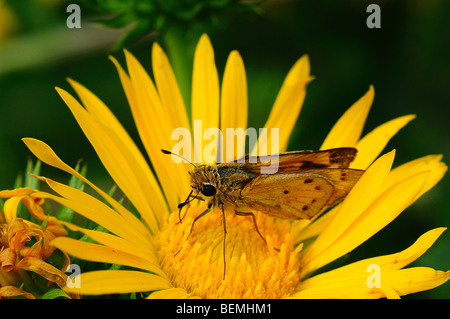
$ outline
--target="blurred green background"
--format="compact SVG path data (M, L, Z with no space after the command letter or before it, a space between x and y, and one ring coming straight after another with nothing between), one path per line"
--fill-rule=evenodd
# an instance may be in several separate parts
M449 123L450 79L450 0L327 1L271 0L250 11L217 10L206 19L201 14L188 21L189 28L179 28L178 40L189 48L185 51L173 50L177 44L164 31L133 35L125 45L151 73L151 44L155 39L168 51L172 50L177 73L185 79L192 66L192 51L201 32L208 32L215 50L218 71L222 75L227 56L231 50L237 49L243 58L247 72L249 101L249 127L263 127L284 77L299 56L308 53L311 63L311 72L316 78L308 87L306 100L289 145L290 150L317 149L334 123L347 108L367 91L370 84L375 86L375 100L366 124L364 133L389 120L405 114L415 114L419 116L395 136L385 150L398 149L394 166L428 154L444 154L444 161L450 163ZM73 166L81 157L88 166L88 178L107 190L113 183L67 108L54 89L58 86L71 91L65 79L70 76L91 90L108 105L139 145L138 136L114 66L106 57L111 53L124 65L123 52L114 49L123 38L126 28L110 29L92 21L106 17L84 2L80 3L82 24L80 29L67 29L67 5L78 1L36 0L0 0L0 189L11 188L18 173L22 171L31 155L20 139L24 137L35 137L48 143L64 161ZM411 245L421 234L435 227L450 225L449 179L447 174L439 184L404 212L388 226L349 255L343 262L350 262L362 258L397 252ZM428 252L411 266L427 266L442 270L450 270L450 234L447 230ZM370 29L366 27L367 7L372 2L381 6L381 29ZM412 295L407 298L450 298L450 282L433 290ZM66 182L69 177L43 165L42 174ZM184 1L191 4L203 1Z

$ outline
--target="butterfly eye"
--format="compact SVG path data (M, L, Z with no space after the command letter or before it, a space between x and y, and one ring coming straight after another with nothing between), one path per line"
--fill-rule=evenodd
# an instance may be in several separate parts
M200 190L203 195L206 196L214 196L216 193L216 187L210 184L203 184L201 190Z

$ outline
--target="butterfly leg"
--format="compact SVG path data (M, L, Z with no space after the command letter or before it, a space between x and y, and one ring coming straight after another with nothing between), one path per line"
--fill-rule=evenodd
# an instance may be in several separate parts
M265 243L267 244L267 242L266 240L260 232L257 225L256 220L256 219L255 215L251 212L241 212L235 211L235 214L239 216L250 216L252 217L255 228L258 234Z
M190 202L188 201L191 196L193 191L191 189L191 191L188 196L186 200L182 203L181 202L178 206L179 210L178 214L179 216L179 222L181 225L182 220L181 216L181 212L182 208L188 204Z
M224 234L223 243L223 253L224 265L224 269L223 280L225 280L226 266L225 252L226 234L227 233L226 228L226 224L225 213L224 206L225 205L221 204L222 215L223 225Z
M192 195L193 191L191 191L186 199L183 203L178 204L179 212L179 222L176 224L180 224L182 223L182 219L186 216L187 212L188 211L190 202L194 200L194 199L198 199L204 201L206 200L202 199L204 198L198 197L198 191L196 195ZM188 206L187 207L185 214L181 218L181 213L182 209L184 206ZM192 198L192 199L189 198L193 197Z
M194 226L196 221L211 211L212 205L209 205L208 208L196 217L193 222L188 236L186 239L186 241L187 241L192 233ZM183 246L173 255L175 256L180 252Z
M187 240L192 233L194 226L197 220L198 220L202 217L204 216L211 211L212 205L209 205L207 209L196 217L193 222L191 227L190 232L186 240Z

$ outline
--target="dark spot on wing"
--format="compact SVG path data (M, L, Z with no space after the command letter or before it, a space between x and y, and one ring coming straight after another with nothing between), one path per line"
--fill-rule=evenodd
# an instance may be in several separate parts
M313 179L307 178L309 179L305 179L304 181L305 185L307 183L312 183L313 181Z
M288 194L290 192L288 190L284 190L284 194Z
M303 212L304 211L305 211L309 209L309 206L305 205L302 207Z
M302 161L301 169L310 169L325 168L329 166L328 164L322 164L314 163L310 161Z

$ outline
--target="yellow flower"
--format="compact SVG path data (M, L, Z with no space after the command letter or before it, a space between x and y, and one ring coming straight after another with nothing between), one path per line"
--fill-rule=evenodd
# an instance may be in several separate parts
M52 216L47 216L41 206L44 202L45 199L34 196L32 198L31 194L36 193L37 190L27 187L19 188L11 190L6 190L0 191L0 198L7 198L4 204L4 222L9 223L17 217L17 211L19 203L21 202L25 205L32 216L41 221L46 221L46 230L50 232L55 236L63 236L67 235L67 232L58 220Z
M35 196L31 197L30 195L38 191L28 188L19 188L17 189L0 191L0 198L8 198L4 204L4 214L0 211L0 298L22 296L31 299L37 297L29 292L20 288L25 282L25 287L29 288L31 280L27 280L28 276L24 271L31 271L43 277L51 282L56 282L61 288L66 286L67 275L63 271L58 269L47 262L45 260L52 255L56 248L49 243L59 235L66 235L67 233L59 224L54 217L47 220L46 228L23 219L16 216L19 202L22 201L33 216L41 220L47 219L41 206L43 199ZM69 264L69 259L67 254L62 269L66 269Z
M408 115L387 122L360 139L361 132L374 96L373 87L345 113L333 128L322 145L322 149L336 147L357 147L358 155L351 167L367 170L344 201L315 221L284 221L257 214L257 226L268 242L263 242L256 232L252 220L226 212L226 276L223 281L222 245L224 233L220 213L211 213L198 220L191 236L187 239L193 219L206 208L202 202L191 205L181 225L178 220L177 206L189 192L188 164L176 164L160 152L160 148L171 149L175 142L170 139L175 128L191 128L178 86L166 55L158 45L154 44L152 54L154 83L139 63L129 52L125 51L128 73L114 60L139 133L155 172L155 176L131 138L106 106L92 93L75 81L69 80L84 106L63 89L57 89L113 179L140 214L140 219L61 160L47 144L31 138L23 139L27 146L41 161L74 175L92 187L110 206L81 191L41 176L58 195L39 192L30 195L59 202L107 229L109 233L84 228L65 222L69 229L83 232L97 243L88 243L65 237L56 238L52 244L73 256L91 261L124 265L135 269L95 271L80 274L80 288L66 288L72 292L92 295L151 291L150 298L180 298L191 297L214 298L317 298L326 297L367 298L394 297L433 288L448 281L450 273L422 267L403 268L428 250L445 228L433 229L421 236L413 245L398 253L367 259L316 275L316 271L357 247L385 226L441 179L447 168L439 155L426 156L392 169L394 150L377 159L391 137L415 116ZM194 56L191 121L202 120L202 129L213 127L221 129L247 127L247 97L244 65L239 54L234 51L229 56L220 90L213 50L208 38L205 34L200 40ZM265 127L279 129L280 152L286 151L289 137L298 117L305 95L307 83L311 80L308 57L304 56L297 61L287 76L277 97ZM193 152L201 152L203 148L196 147ZM269 136L264 142L271 145Z

